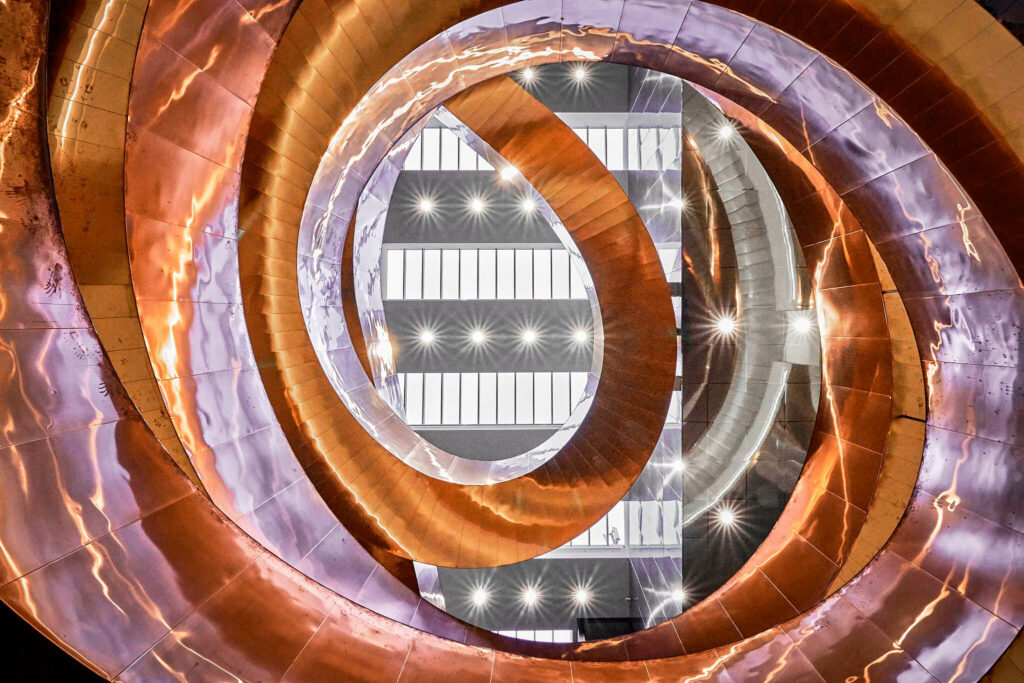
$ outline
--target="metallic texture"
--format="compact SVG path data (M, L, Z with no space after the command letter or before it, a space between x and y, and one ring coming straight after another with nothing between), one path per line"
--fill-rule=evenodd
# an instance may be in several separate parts
M527 679L532 673L585 680L692 677L743 680L770 678L976 680L992 665L1024 623L1019 482L1022 438L1018 327L1024 295L1018 275L996 236L1012 237L1018 205L1007 196L1021 177L1021 166L981 123L968 129L992 149L973 159L940 135L956 118L931 118L921 131L951 163L948 171L895 113L834 64L817 56L800 72L769 56L800 52L801 46L780 33L769 33L766 49L734 62L742 43L762 26L698 2L565 3L565 16L540 1L488 17L511 40L533 33L524 20L543 15L536 45L571 45L573 34L590 46L608 46L610 32L574 26L573 11L618 10L615 58L655 61L667 51L644 41L670 32L683 15L666 68L712 88L734 84L751 108L817 166L876 245L905 299L925 368L928 413L922 473L909 508L889 544L843 589L785 624L725 647L700 653L699 638L725 621L709 618L694 632L659 627L666 643L656 651L620 648L619 657L661 657L679 641L691 655L638 662L555 662L525 658L433 637L368 612L306 579L248 539L173 467L124 394L84 315L59 233L45 153L39 80L44 55L45 5L37 0L9 0L0 7L5 95L10 102L0 134L4 255L2 327L11 367L3 382L8 459L24 483L23 449L40 448L61 475L33 488L23 508L4 506L3 559L7 575L0 597L62 646L106 675L137 681L160 678L355 679L450 677ZM232 225L231 203L210 198L239 192L222 174L209 186L187 184L202 162L174 152L161 135L148 138L145 159L182 184L175 193L140 184L129 207L195 206L194 229ZM246 54L259 40L238 40L235 3L190 4L161 25L151 8L156 34L168 38L179 21L178 54L206 65L210 55L193 49L211 35L221 54ZM259 60L227 69L221 63L136 79L137 84L186 86L209 72L231 73L230 90L249 99L264 75ZM884 68L877 89L907 109L928 90L904 90L917 76ZM164 135L197 135L202 152L240 163L204 125L165 122ZM920 86L955 98L950 111L976 116L970 100L946 81L927 77ZM472 12L435 2L427 19L440 29ZM384 53L371 44L356 87L369 88ZM800 32L813 45L827 46L837 33L809 20ZM97 430L109 424L131 430L139 436L129 443L99 439ZM265 6L247 16L279 28L284 24ZM884 55L903 44L897 34L880 29ZM126 188L144 168L129 158ZM386 37L422 39L412 18L409 31ZM829 50L842 64L857 62L834 47ZM236 385L221 395L226 399L250 391ZM372 12L374 26L386 26L383 12Z
M80 0L68 3L52 15L49 28L48 102L46 110L50 160L62 228L72 265L88 313L125 389L178 465L198 484L199 480L172 425L157 388L133 300L125 238L124 155L129 89L147 2L143 0L111 0L94 7Z
M645 465L660 436L672 391L675 362L675 324L667 282L647 230L618 183L569 127L507 77L483 83L446 102L446 106L530 182L546 200L581 253L595 283L604 333L599 378L592 373L585 415L574 432L568 428L558 455L518 478L482 486L464 484L442 466L446 455L417 437L377 398L366 375L353 382L343 375L342 398L374 430L369 434L336 396L332 405L322 396L335 390L324 376L322 391L313 391L311 379L289 390L291 409L279 419L295 414L304 421L303 431L314 438L323 462L307 463L307 472L339 518L351 528L356 513L381 528L378 537L397 555L440 566L479 567L519 562L563 545L590 526L624 495ZM437 477L410 468L408 460L427 458L442 470ZM459 458L453 468L476 468L488 466ZM563 150L557 161L536 150L553 147ZM338 299L329 290L322 293L324 300Z

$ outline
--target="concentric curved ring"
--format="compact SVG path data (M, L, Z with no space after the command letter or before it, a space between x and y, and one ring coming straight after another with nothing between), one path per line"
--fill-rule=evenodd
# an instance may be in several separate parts
M742 44L768 38L768 54L784 50L786 37L748 28L732 49L714 50L736 18L693 2L687 15L691 27L680 37L689 53L724 66L777 101L751 105L792 140L813 140L808 157L828 160L827 174L891 264L895 282L908 297L929 380L928 438L919 490L894 539L854 582L795 622L717 653L638 663L545 663L447 643L380 620L312 585L254 547L188 487L116 516L107 507L124 494L88 498L108 521L65 528L82 530L56 550L31 558L26 541L4 534L5 562L20 579L5 586L2 598L69 648L112 675L132 664L123 677L152 677L182 670L212 677L227 669L244 678L392 675L414 677L439 671L483 678L571 673L575 677L678 677L705 669L735 677L811 673L830 679L852 675L978 678L1020 628L1019 525L1012 513L1013 476L985 477L987 469L1012 474L1019 455L1017 342L1003 331L998 314L1020 306L1021 286L1014 269L963 191L897 117L871 99L821 102L802 97L800 83L839 82L829 94L846 94L855 84L817 56L803 71L779 68L792 81L774 87L757 79ZM21 394L10 403L43 408L77 392L66 384L54 400L52 377L117 386L85 323L59 316L51 285L17 269L4 272L4 290L28 305L11 311L12 328L58 320L84 343L59 343L52 323L41 332L7 329L5 336L14 361L10 389ZM5 141L7 169L33 179L36 194L27 202L16 191L6 196L4 239L25 254L51 254L64 270L52 205L46 204L46 173L32 150L41 147L41 119L29 86L22 92ZM127 426L136 421L130 408L105 389L88 395L91 411L68 411L43 424L29 411L14 416L13 444L33 443L61 463L84 451L107 466L127 452L145 453L156 444L144 429L131 449L85 436L101 422ZM993 186L1021 176L1017 161L993 177L972 176L966 161L956 169L978 192L1000 230L1008 226L1013 203L1000 204ZM186 193L175 222L186 227L216 222L231 203L213 199L215 184L205 192ZM41 8L35 3L10 3L21 28L40 29ZM17 82L36 83L42 54L37 48ZM184 539L211 541L209 551L199 556L178 552ZM618 29L642 35L629 21L641 4L617 12ZM129 481L136 498L157 489L142 473ZM18 519L22 529L39 528L40 520L26 514ZM707 44L699 45L700 27L717 24ZM144 470L161 460L154 450L140 460ZM352 650L368 657L337 660L339 650ZM272 603L254 598L284 593L290 599ZM962 540L986 539L981 551ZM859 120L844 128L860 102ZM900 145L877 145L897 134ZM1001 302L971 309L972 301ZM114 479L102 476L100 486L113 487ZM217 73L213 63L195 73Z

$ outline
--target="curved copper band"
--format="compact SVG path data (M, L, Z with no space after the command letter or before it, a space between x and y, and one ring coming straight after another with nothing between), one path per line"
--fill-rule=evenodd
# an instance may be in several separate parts
M196 493L177 487L181 475L167 470L154 441L119 395L110 395L116 382L89 329L65 315L76 297L70 284L58 296L39 274L64 263L43 164L34 150L42 149L41 115L32 96L42 58L38 43L4 48L29 51L28 60L7 59L6 67L19 85L4 141L5 185L14 173L33 180L28 197L17 185L4 195L5 252L47 266L39 269L9 268L1 276L6 299L4 338L13 370L3 389L11 392L7 454L11 462L58 467L61 478L33 469L31 490L61 492L52 505L5 494L4 562L9 579L0 596L55 639L112 676L131 663L124 679L150 679L173 671L214 676L229 670L245 678L413 678L434 674L498 679L571 675L579 680L727 675L735 679L816 675L832 681L850 675L978 678L1011 640L1020 624L1019 563L1012 554L1020 546L1012 474L1019 469L1019 396L1013 344L977 345L971 329L999 329L993 312L1019 309L1021 283L986 225L931 156L908 162L869 153L882 131L867 114L854 126L828 133L835 120L806 119L807 136L823 140L809 156L829 159L825 170L885 254L902 294L918 296L910 313L926 357L930 393L929 438L918 492L894 539L855 582L797 621L723 651L659 661L599 664L544 662L507 656L431 638L354 608L301 578L245 540ZM999 201L1006 180L973 173L961 166L957 174L987 197L993 220L1007 227L1014 204ZM5 7L25 36L41 36L43 12L39 2L9 2ZM892 134L910 132L891 115L878 117ZM714 41L722 41L729 16L715 15ZM225 205L202 200L199 208L218 216ZM921 147L911 136L901 138L901 154ZM200 46L220 32L190 32ZM884 235L866 216L889 218ZM798 100L786 99L780 112L799 111ZM96 467L76 471L84 452ZM754 77L734 59L727 60L742 76ZM628 23L641 3L619 14ZM1020 165L1013 161L1006 173L1020 178ZM61 484L71 481L88 483L84 491ZM714 53L690 42L697 54ZM187 200L179 217L190 214Z
M447 106L524 175L551 206L578 247L595 281L605 335L601 374L589 411L561 451L545 464L514 480L472 487L435 478L412 469L376 441L399 441L409 428L395 419L379 422L375 436L368 433L349 413L318 366L298 375L303 381L290 380L283 360L311 343L297 335L263 356L260 332L274 323L274 304L246 316L254 337L258 361L269 386L282 386L284 394L271 398L281 422L295 418L305 442L291 436L298 450L315 453L305 467L320 493L348 528L377 528L376 534L363 538L398 555L441 566L485 567L525 560L569 542L620 500L643 468L661 434L674 382L675 326L667 282L647 230L618 183L574 132L509 78L486 82L449 101ZM247 270L243 274L243 289L256 285L258 278ZM257 255L243 241L240 245L244 260ZM365 408L368 412L381 403L379 398ZM547 156L549 149L560 149L558 157Z
M693 16L692 27L695 29L699 26L699 22L705 18L713 16L716 21L720 20L718 17L702 10L689 13ZM687 38L700 40L701 35L699 31L686 31ZM622 17L623 21L626 21L627 17L635 22L639 15L623 12ZM711 71L702 78L709 78L713 79L718 75L716 71ZM622 48L623 55L627 53L632 49L627 42ZM775 91L779 91L783 89L781 86L775 86L770 90ZM746 34L744 33L738 33L741 41ZM671 28L667 30L675 32L676 28ZM715 50L710 50L710 54L715 54ZM684 33L680 30L680 36ZM745 83L742 87L747 87ZM743 54L745 58L748 56Z

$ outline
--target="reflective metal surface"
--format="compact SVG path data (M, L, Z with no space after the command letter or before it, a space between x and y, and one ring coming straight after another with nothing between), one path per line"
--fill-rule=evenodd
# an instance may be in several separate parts
M697 628L672 628L689 657L634 662L568 663L531 660L441 640L370 614L308 581L251 542L172 469L154 478L169 486L160 494L142 475L126 478L134 496L150 495L147 513L126 508L122 523L75 521L76 534L35 559L26 559L41 542L55 506L33 495L31 513L13 512L2 540L8 579L0 596L72 653L112 677L126 668L123 677L263 678L337 676L364 679L464 672L466 676L527 678L531 671L593 680L688 676L746 678L816 676L826 679L979 679L1020 629L1021 530L1013 513L1020 485L1015 477L991 474L1019 472L1021 419L1015 309L1024 293L1012 264L990 233L1012 235L1014 203L1001 204L1002 188L1020 175L1020 165L987 167L958 159L953 171L978 196L985 218L947 170L890 110L834 64L819 57L789 83L771 83L771 56L800 50L780 33L771 38L779 45L760 53L761 69L729 61L755 26L735 15L695 2L666 67L710 87L725 73L754 99L746 103L813 161L832 153L819 169L841 196L886 260L897 288L919 294L905 300L921 350L928 387L927 441L918 491L892 541L850 585L791 621L741 642L703 653L707 635L732 626L723 612L708 613ZM9 451L35 441L61 463L81 460L82 451L57 440L108 423L135 423L143 440L129 449L96 440L94 476L121 461L129 450L155 471L172 467L123 394L84 317L59 235L45 155L39 82L45 9L42 2L10 0L0 8L8 101L0 153L3 164L4 320L11 363L5 383ZM205 188L188 180L210 162L176 153L161 135L141 136L135 164L127 163L129 209L176 207L175 219L187 229L230 234L237 183L226 173ZM207 2L166 15L149 9L156 35L223 36L223 54L243 54L260 40L238 41L237 23L283 22L270 4L240 18L226 3L221 24L191 13L216 10ZM657 5L634 1L619 14L618 32L654 37L643 25L674 26L686 4ZM572 44L545 31L561 24L561 15L541 2L510 9L507 38L530 32L528 18L547 10L538 45ZM400 52L462 17L455 6L441 19L409 19L418 31L391 33ZM230 90L247 102L254 96L263 68L240 58ZM363 90L386 67L374 45L362 45L366 68L340 85ZM907 149L911 164L880 153L878 163L845 166L848 155L893 148ZM615 57L640 52L656 62L665 50L617 35ZM183 183L176 188L141 182L143 157ZM872 109L883 125L865 127L865 137L838 132L846 120ZM999 305L975 306L966 321L946 287ZM199 379L165 380L170 396L208 390ZM248 194L274 220L298 220L298 213ZM383 12L368 7L355 13L360 26L386 26ZM239 159L210 139L195 144L221 162ZM179 37L181 54L203 66L211 60L188 40ZM216 128L167 122L164 134L200 134ZM177 85L224 67L212 65L163 80ZM61 504L73 520L83 519L82 504L60 495ZM206 406L247 391L228 382ZM869 391L845 396L846 406L872 406ZM358 647L334 649L331 639L358 633ZM112 500L90 489L89 503L103 512ZM337 39L366 41L373 31L341 31ZM599 30L580 33L598 47L609 44ZM883 78L878 89L894 99L901 91ZM916 250L927 257L902 261L894 253ZM873 442L854 432L840 435L870 447ZM834 296L829 303L841 306L857 298ZM757 629L756 614L748 615L743 628ZM472 31L450 34L472 43ZM927 81L943 93L953 86Z

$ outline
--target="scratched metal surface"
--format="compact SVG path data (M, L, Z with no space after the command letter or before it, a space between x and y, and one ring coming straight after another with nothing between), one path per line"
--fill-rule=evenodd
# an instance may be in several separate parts
M140 521L100 519L100 538L75 519L87 504L58 495L77 532L47 559L11 561L30 550L55 513L27 515L12 526L25 535L3 536L5 565L14 569L0 596L58 641L110 675L135 661L126 676L154 677L163 666L211 679L231 674L246 678L279 678L287 673L324 671L364 679L401 675L403 661L408 676L459 670L473 679L517 675L535 665L539 671L571 673L580 679L671 676L706 665L713 676L743 678L804 673L831 680L848 676L978 679L1021 626L1020 533L1015 479L1020 469L1021 398L1017 364L1020 280L967 195L919 141L924 153L908 165L845 169L855 187L840 194L872 239L896 252L923 248L930 234L948 236L926 252L935 261L887 256L898 287L920 287L921 295L907 301L925 361L929 387L928 437L917 495L891 544L848 587L790 623L716 652L646 663L544 663L443 641L375 616L311 584L246 539L173 471L155 478L173 488ZM19 254L2 274L11 371L6 380L9 454L16 465L20 445L37 442L60 463L82 454L57 439L106 423L138 421L81 316L72 284L54 299L53 271L66 267L42 153L41 118L31 83L38 78L43 46L10 36L42 36L43 3L11 1L3 6L11 101L24 103L8 110L3 141L5 254ZM860 85L817 56L815 63L758 113L805 152L801 140L814 142L808 156L832 149L836 160L820 167L826 179L851 155L889 149L879 137L905 126L884 107L853 93ZM147 468L171 467L141 422L142 440L130 448L97 446L95 475L133 451ZM965 323L947 303L946 279L964 295L998 302ZM888 124L861 138L832 132L868 106ZM153 488L142 475L126 478L137 501ZM814 83L831 83L825 102L800 91ZM762 93L770 87L737 66L734 74ZM673 69L706 70L699 59L680 56ZM107 499L88 486L88 504L104 512ZM809 103L822 109L803 121L791 112ZM709 20L727 24L733 15L719 16L694 3ZM280 593L287 600L267 601L265 596ZM101 477L102 489L116 479Z

